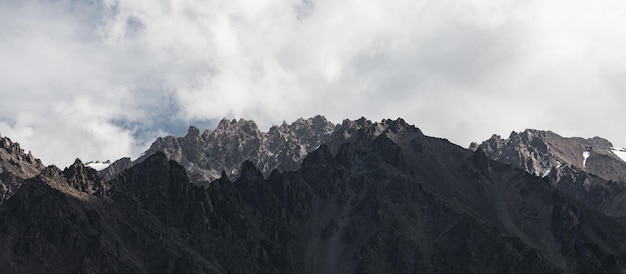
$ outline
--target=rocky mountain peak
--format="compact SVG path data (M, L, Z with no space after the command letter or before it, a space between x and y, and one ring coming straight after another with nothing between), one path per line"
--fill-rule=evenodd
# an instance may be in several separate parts
M102 195L108 190L108 186L105 182L105 180L98 171L90 167L85 166L81 160L77 158L73 164L65 168L62 173L69 185L82 192L90 194L98 195Z
M164 152L168 159L176 161L183 165L186 169L192 182L200 184L205 184L220 177L223 170L233 179L238 176L241 165L244 161L249 161L259 168L264 176L268 176L273 169L288 170L294 170L299 167L303 158L311 151L331 140L337 126L327 120L320 115L307 119L300 118L290 124L284 123L279 126L272 126L268 132L262 132L254 121L242 119L237 120L222 119L213 131L207 129L200 136L200 130L191 125L185 137L168 136L157 139L146 153L135 162L140 162L144 160L150 155L158 151ZM106 175L112 173L110 169L106 169L101 172Z
M512 132L507 140L495 135L478 146L473 146L483 150L489 158L521 168L534 175L547 178L551 184L562 190L566 194L571 195L580 201L601 209L606 214L620 216L626 215L626 211L619 206L626 198L626 194L619 189L626 187L626 162L617 155L616 149L610 141L600 137L587 138L573 137L563 137L551 131L528 129L522 132ZM617 185L613 182L622 182Z
M17 189L21 186L22 182L26 179L31 178L40 173L45 167L42 162L42 161L34 157L31 152L25 153L19 143L13 142L7 137L0 137L0 204L1 204L14 194Z
M510 163L523 168L531 173L541 176L550 172L548 170L566 165L598 175L611 180L626 180L626 172L620 172L615 169L604 171L598 166L605 166L607 159L614 160L615 165L621 166L624 161L615 155L612 144L607 140L599 137L595 137L586 139L578 137L566 138L550 131L544 131L528 129L519 133L513 131L507 140L496 135L479 145L490 157L506 163Z
M38 178L46 178L53 179L58 178L62 176L62 172L58 167L54 165L50 165L50 166L45 167L37 177Z
M214 132L229 132L242 130L243 131L249 133L258 131L258 127L255 122L251 120L239 119L240 120L233 119L229 121L228 119L224 118L219 123Z
M20 143L12 142L10 138L6 137L0 137L0 147L4 152L4 153L12 156L17 161L23 161L33 165L39 168L43 168L43 163L38 159L34 157L30 151L26 154L19 144Z
M359 119L355 120L344 119L342 122L341 127L346 128L364 128L369 126L373 123L372 122L364 117L360 117Z
M409 124L404 120L401 118L399 118L395 120L385 120L380 124L383 124L388 130L396 134L398 134L415 133L419 135L423 135L423 134L420 129L414 126Z
M192 125L190 126L189 127L187 133L185 136L185 137L190 138L195 138L200 137L200 130L196 127Z
M71 166L81 167L84 168L85 166L81 159L80 158L76 158L74 162Z

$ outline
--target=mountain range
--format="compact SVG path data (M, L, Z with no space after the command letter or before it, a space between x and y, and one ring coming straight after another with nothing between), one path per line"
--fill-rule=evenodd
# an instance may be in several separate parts
M565 138L549 131L529 130L511 134L507 140L496 135L467 149L443 139L430 137L401 119L373 122L363 118L336 125L319 116L273 127L267 132L261 132L253 121L223 119L214 131L201 131L192 125L185 137L168 136L157 139L143 156L134 161L126 157L97 172L78 159L68 168L48 167L5 137L0 144L1 182L3 193L0 209L0 268L7 272L30 273L376 273L626 273L626 245L625 200L626 162L620 157L623 151L602 138Z

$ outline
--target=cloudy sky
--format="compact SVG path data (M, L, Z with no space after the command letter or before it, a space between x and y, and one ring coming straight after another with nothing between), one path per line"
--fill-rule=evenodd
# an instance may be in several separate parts
M402 117L429 135L446 138L462 146L489 138L493 133L504 135L527 128L550 129L564 136L605 137L617 145L626 146L626 109L626 1L607 1L410 0L257 0L253 1L231 0L4 0L0 2L0 134L18 142L46 163L67 166L77 157L87 161L139 156L158 135L184 135L189 124L212 130L221 117L254 119L264 131L274 124L322 114L335 123L363 116L373 120Z

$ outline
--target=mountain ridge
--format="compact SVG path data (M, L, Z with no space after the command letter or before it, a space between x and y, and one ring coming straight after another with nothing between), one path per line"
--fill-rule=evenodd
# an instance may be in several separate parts
M511 150L522 156L540 155L535 163L521 157L524 167L491 159L510 142L499 142L469 151L444 139L426 136L416 127L401 119L372 122L363 118L336 126L329 142L323 143L304 156L300 165L293 170L274 169L268 176L251 160L242 160L235 178L225 170L210 185L193 184L188 168L171 159L166 152L157 152L123 170L110 180L78 159L64 170L50 165L38 175L26 180L13 196L0 206L0 240L6 248L0 250L0 268L16 272L73 272L202 273L251 272L276 273L474 273L478 272L613 273L626 271L626 223L620 218L607 215L594 204L565 192L547 176L536 176L524 168L541 166L544 139L521 136ZM571 158L573 172L565 175L593 177L588 173L579 173L580 157L574 154ZM247 136L227 135L241 141L258 131L244 121L240 126ZM199 130L190 127L189 144L200 144ZM596 154L590 152L588 167L598 164ZM573 144L561 147L561 151L580 148ZM129 159L120 161L120 166L130 163Z
M100 172L108 179L113 178L122 169L142 161L157 151L163 151L169 159L177 161L186 167L192 182L205 185L221 176L222 171L226 171L230 179L234 179L238 176L240 164L247 160L258 166L265 177L269 176L272 171L276 169L288 171L297 169L306 155L324 143L340 143L360 128L372 123L364 118L354 121L344 120L342 124L333 124L320 114L312 118L304 119L300 118L289 124L283 121L282 125L274 125L266 132L262 132L252 120L238 119L222 119L214 131L206 129L202 134L196 126L190 126L186 135L182 137L169 136L157 138L150 148L136 160L129 164L125 160L123 165L104 169ZM336 150L338 145L331 145L331 149Z
M479 145L474 143L470 149L479 148L486 153L489 158L518 167L532 174L547 178L551 184L568 195L611 216L620 217L626 216L626 191L624 183L626 179L626 162L618 156L612 143L605 139L596 137L586 139L578 137L565 138L553 132L528 129L520 133L512 132L509 138L504 139L497 135L493 136Z

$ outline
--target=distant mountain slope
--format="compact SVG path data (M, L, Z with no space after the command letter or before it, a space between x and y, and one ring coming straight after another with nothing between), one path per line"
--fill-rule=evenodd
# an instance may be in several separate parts
M441 139L426 136L418 129L399 119L374 123L359 119L362 126L343 137L344 141L322 145L307 155L298 169L286 172L274 171L266 179L250 160L242 162L237 180L231 181L225 173L206 188L193 186L186 175L186 168L168 159L164 153L155 153L108 182L78 161L63 171L51 166L36 177L26 181L16 194L0 207L0 241L5 248L0 249L0 268L13 272L74 272L89 273L112 272L153 273L618 273L626 271L626 226L561 194L545 179L488 158L481 149L472 152Z
M19 144L13 142L7 137L0 137L0 204L7 200L21 185L24 179L30 178L40 173L45 168L41 161L33 156L30 152L26 154Z
M521 168L535 175L548 178L552 184L564 193L580 201L609 215L621 217L626 216L626 162L618 155L622 152L608 141L599 137L585 139L576 137L570 138L564 138L553 132L528 129L519 133L513 132L507 140L495 135L480 145L472 144L473 149L481 148L489 158Z

